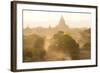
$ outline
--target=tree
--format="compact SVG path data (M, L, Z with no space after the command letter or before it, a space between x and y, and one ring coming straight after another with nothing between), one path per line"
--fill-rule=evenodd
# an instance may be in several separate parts
M52 37L54 38L52 38L50 43L49 50L47 51L52 52L53 51L58 52L58 51L62 52L67 55L69 54L71 58L71 59L75 60L79 59L79 46L73 38L66 34L63 33L65 32L60 32L62 31L59 32Z
M90 59L91 57L91 29L86 29L82 31L81 34L81 39L80 39L83 44L81 47L80 52L80 58L83 59Z
M40 35L33 34L32 35L26 36L24 36L24 42L23 40L24 46L23 44L24 50L23 48L24 52L23 50L23 55L24 63L26 61L27 62L40 61L44 60L45 53L44 46L44 38L39 36Z
M86 29L82 31L81 31L80 35L81 33L80 44L82 42L83 45L81 46L82 48L85 44L89 44L91 41L91 29Z

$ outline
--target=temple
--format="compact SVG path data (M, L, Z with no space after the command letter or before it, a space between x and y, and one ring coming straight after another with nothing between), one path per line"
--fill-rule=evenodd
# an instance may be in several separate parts
M58 28L56 29L64 31L69 28L68 25L67 26L63 16L62 15L58 24L55 28Z
M39 34L37 35L44 36L51 36L58 32L59 31L63 31L64 32L68 31L69 28L68 25L67 26L63 16L61 16L60 20L59 20L57 25L55 27L51 27L50 24L48 28L39 27L33 28L26 27L24 30L24 35Z

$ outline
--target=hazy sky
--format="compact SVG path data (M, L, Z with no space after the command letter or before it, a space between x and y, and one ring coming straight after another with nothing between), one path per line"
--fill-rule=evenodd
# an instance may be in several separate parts
M63 12L53 12L39 11L23 11L23 22L24 28L28 26L32 28L33 27L48 27L49 26L54 27L58 24L61 17L62 16L63 16L65 21L68 26L72 28L73 26L73 28L76 27L74 28L81 27L90 27L91 23L91 14L81 13L69 13L65 12L67 13Z

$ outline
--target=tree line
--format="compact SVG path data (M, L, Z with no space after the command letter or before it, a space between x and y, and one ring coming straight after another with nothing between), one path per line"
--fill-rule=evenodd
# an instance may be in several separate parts
M80 50L79 43L76 42L71 36L67 34L62 31L59 31L55 34L54 34L52 38L51 38L49 42L50 44L47 49L49 50L45 50L45 46L44 48L46 38L44 37L38 36L40 35L33 34L28 36L24 36L23 43L23 62L33 62L44 61L48 61L63 60L79 60L83 58L81 57L85 54L82 51L84 50ZM90 33L89 30L86 30L82 32L82 37L83 39L81 40L88 39L84 41L86 42L85 43L83 47L81 48L87 49L84 51L86 51L85 53L89 54L88 53L87 50L90 51L90 36L87 34ZM88 56L86 56L82 59L85 59L87 57L88 59Z

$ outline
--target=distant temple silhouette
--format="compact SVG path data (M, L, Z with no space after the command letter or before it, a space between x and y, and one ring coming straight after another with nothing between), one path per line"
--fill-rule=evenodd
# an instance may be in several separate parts
M34 28L30 28L29 26L24 29L24 35L39 34L37 35L44 36L49 36L50 35L51 36L58 32L59 31L63 31L64 32L68 31L69 28L67 24L66 26L66 23L63 17L62 15L58 23L55 27L51 27L50 24L48 28L38 27Z
M55 28L57 28L59 30L63 30L64 31L69 28L67 24L66 26L66 23L62 15L58 24Z

